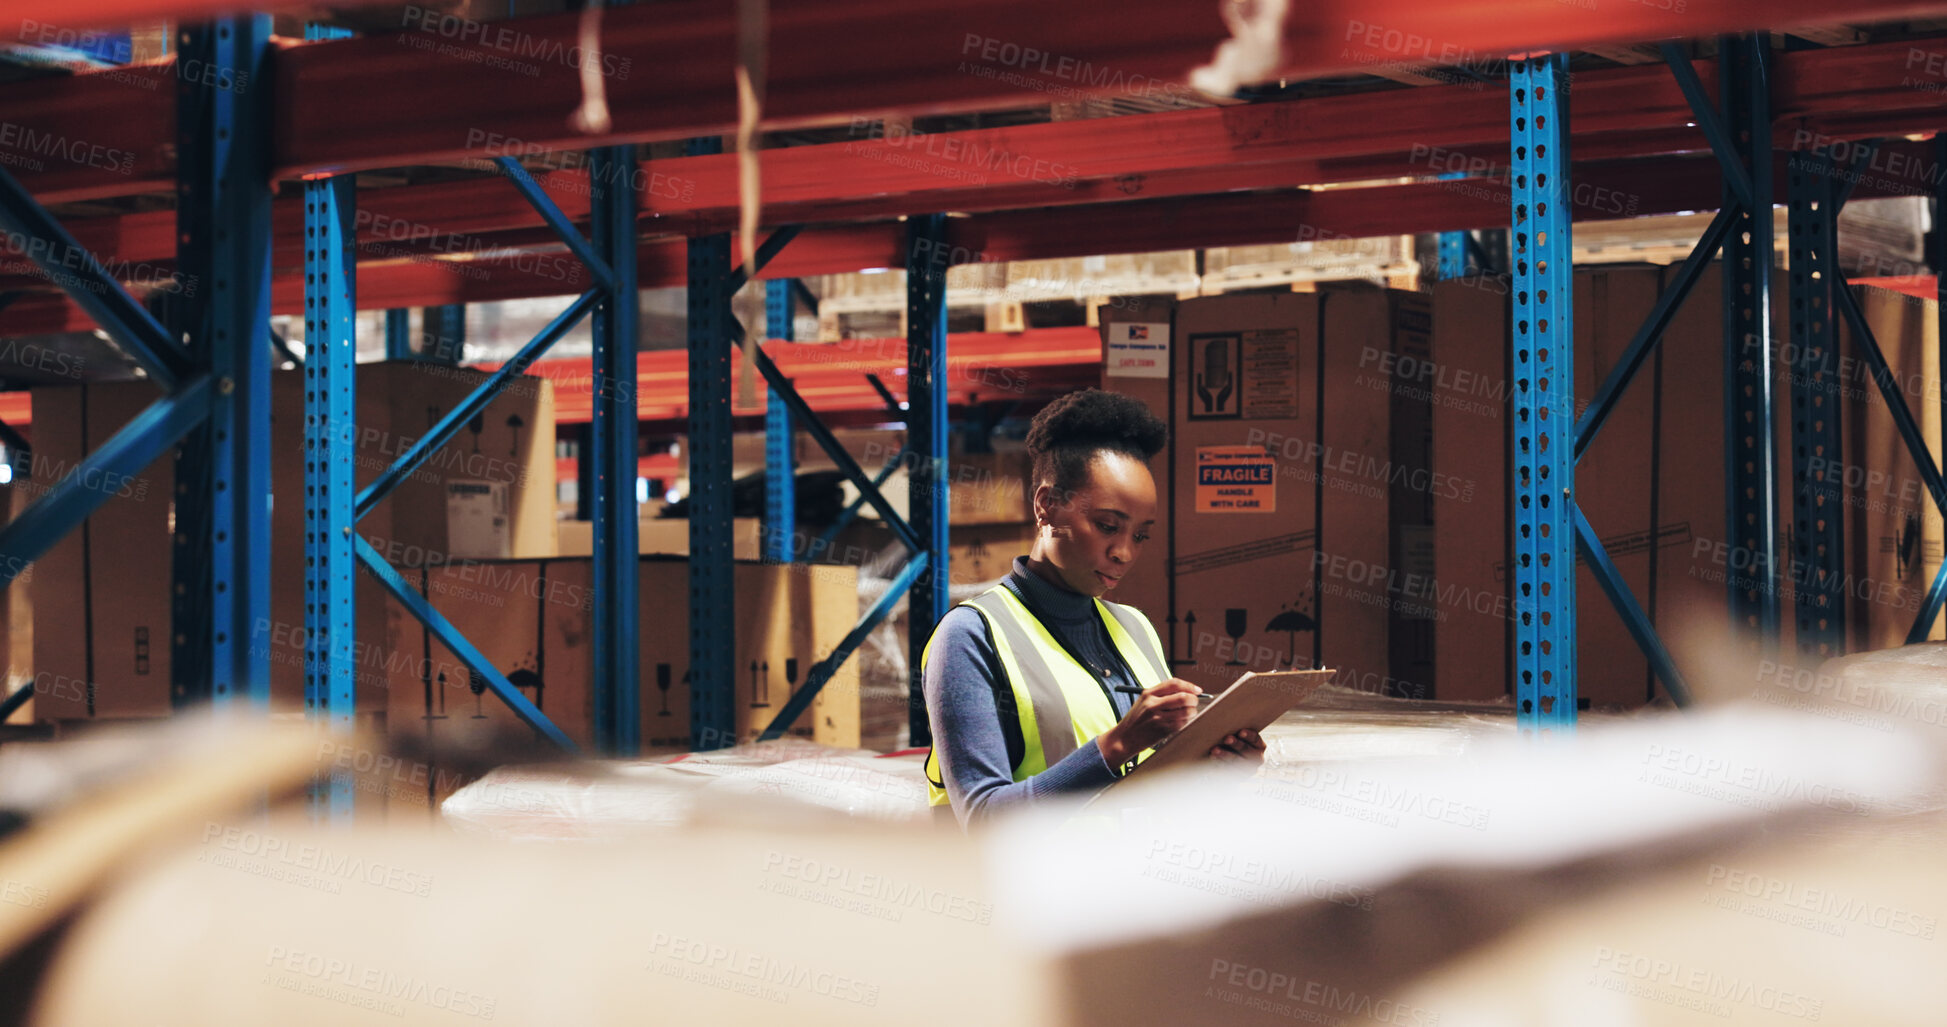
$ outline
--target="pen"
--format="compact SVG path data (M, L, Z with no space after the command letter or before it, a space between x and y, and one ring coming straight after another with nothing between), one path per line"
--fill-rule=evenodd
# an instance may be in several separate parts
M1118 685L1113 688L1119 692L1136 695L1140 695L1144 690L1132 686L1122 685ZM1213 693L1204 692L1198 694L1197 699L1201 702L1211 700L1217 696Z

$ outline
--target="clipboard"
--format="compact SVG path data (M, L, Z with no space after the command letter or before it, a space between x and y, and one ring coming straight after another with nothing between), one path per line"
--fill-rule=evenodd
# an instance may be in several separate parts
M1303 702L1335 675L1335 670L1328 668L1314 670L1244 674L1205 706L1183 727L1154 746L1150 756L1124 777L1125 781L1163 768L1200 760L1229 734L1247 728L1261 732L1285 712Z

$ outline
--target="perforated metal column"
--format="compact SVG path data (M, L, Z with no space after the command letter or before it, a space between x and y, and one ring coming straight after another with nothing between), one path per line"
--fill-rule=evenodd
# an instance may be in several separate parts
M355 581L357 562L352 536L356 495L353 471L357 431L355 422L356 286L354 178L345 176L305 182L305 421L304 425L305 695L307 716L325 723L331 736L350 737L355 721ZM345 822L352 817L353 781L350 772L333 772L314 795L313 814ZM335 38L350 33L312 26L306 38Z
M1792 424L1793 523L1791 552L1796 646L1802 656L1820 660L1844 653L1846 643L1843 458L1835 328L1836 224L1829 159L1821 153L1797 152L1788 162L1788 229L1790 352L1790 404Z
M794 432L788 405L780 393L769 391L766 412L766 500L763 544L765 560L776 563L792 562L797 550L795 516L796 508L795 487ZM788 341L793 340L793 279L778 279L765 282L767 338Z
M731 273L729 233L693 238L688 242L689 524L689 612L692 745L700 751L735 745L734 694L735 646L731 524L733 512L731 430L731 310L727 284ZM720 140L691 142L691 154L722 151Z
M1747 655L1775 652L1780 630L1777 578L1777 522L1771 360L1772 170L1766 53L1768 37L1726 39L1720 47L1719 71L1724 124L1737 154L1750 173L1751 200L1746 205L1728 183L1723 191L1724 206L1741 205L1741 213L1724 245L1725 414L1727 533L1730 550L1728 594L1733 636Z
M915 582L909 601L909 721L912 746L931 744L921 682L922 655L930 635L950 605L948 461L946 289L947 273L946 216L937 213L909 220L907 278L908 300L908 445L913 456L909 472L909 514L914 531L930 560Z
M613 274L613 282L593 316L593 420L590 433L593 449L594 680L596 745L613 755L632 756L640 751L638 515L637 498L637 390L638 312L635 156L632 145L590 151L591 207L594 249Z
M185 703L206 694L219 703L237 699L268 706L270 657L269 548L270 464L269 460L270 132L266 63L272 24L266 15L222 19L180 32L180 62L199 62L210 74L178 77L178 212L180 267L199 287L201 302L186 304L190 351L209 362L215 386L208 429L189 438L179 459L176 547L179 622L171 629L179 663L174 698ZM208 611L192 609L199 590Z
M1567 202L1568 75L1566 54L1513 61L1510 84L1513 182L1510 246L1514 272L1513 325L1515 516L1513 599L1516 616L1515 691L1519 726L1529 731L1568 728L1575 720L1575 551L1573 466L1575 412L1574 397L1570 213Z

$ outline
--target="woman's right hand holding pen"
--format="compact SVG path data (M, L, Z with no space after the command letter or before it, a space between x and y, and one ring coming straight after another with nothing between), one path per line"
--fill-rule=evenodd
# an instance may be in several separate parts
M1116 724L1097 737L1097 745L1110 767L1118 767L1183 727L1197 712L1201 687L1179 678L1170 678L1141 692L1126 715Z

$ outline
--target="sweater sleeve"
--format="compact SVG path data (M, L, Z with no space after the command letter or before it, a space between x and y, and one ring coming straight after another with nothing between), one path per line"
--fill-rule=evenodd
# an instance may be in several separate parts
M1043 772L1015 783L994 691L1008 686L984 619L976 609L962 606L951 609L938 626L924 670L923 689L943 781L956 816L964 827L1011 808L1028 806L1043 797L1070 792L1098 790L1117 780L1092 739Z

